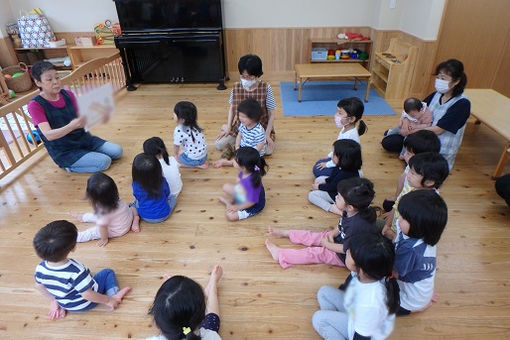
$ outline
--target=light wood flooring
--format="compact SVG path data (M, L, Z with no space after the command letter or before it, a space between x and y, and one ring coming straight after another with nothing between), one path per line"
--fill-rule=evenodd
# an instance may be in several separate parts
M204 285L214 264L221 263L225 270L219 291L222 323L220 333L223 339L319 339L311 324L311 316L317 308L316 293L321 285L337 285L347 276L347 270L323 265L298 266L284 270L274 262L264 246L267 226L320 230L337 224L337 217L325 213L306 200L313 179L311 168L315 160L327 153L337 134L332 117L283 117L280 106L276 112L277 150L268 160L271 169L263 180L267 195L267 206L260 215L241 222L230 223L225 220L223 206L216 201L223 183L236 180L236 170L232 168L199 170L181 169L184 186L174 214L166 222L154 225L142 223L142 232L111 240L105 248L98 248L94 242L80 244L71 256L86 264L94 273L105 266L115 269L121 286L134 287L117 311L107 312L100 307L84 314L69 314L65 319L52 322L47 317L48 301L33 288L33 271L39 261L32 248L33 234L51 220L68 219L70 211L89 211L90 207L84 197L87 174L68 174L57 168L43 150L39 152L38 161L0 182L0 339L108 339L143 338L158 333L147 313L164 273L187 275ZM484 126L476 125L470 119L453 172L441 190L449 208L449 223L438 246L438 269L435 288L440 300L424 313L397 319L392 339L465 338L510 338L510 210L494 191L494 183L490 176L497 162L504 141ZM229 91L218 91L212 85L146 85L120 96L115 116L108 125L97 128L94 133L122 145L125 153L106 173L114 178L125 201L131 201L131 163L135 155L142 151L142 143L147 137L160 136L171 147L174 124L171 118L174 104L180 100L190 100L199 107L199 124L204 128L209 147L209 160L217 159L220 153L214 149L214 139L221 124L225 124ZM376 184L376 204L381 204L384 197L392 193L403 165L395 156L385 153L379 144L383 131L397 122L398 116L365 116L369 131L362 138L365 176ZM274 81L273 86L278 105L280 101L278 82ZM288 240L276 239L276 244L289 247ZM81 230L87 226L82 223L76 223Z

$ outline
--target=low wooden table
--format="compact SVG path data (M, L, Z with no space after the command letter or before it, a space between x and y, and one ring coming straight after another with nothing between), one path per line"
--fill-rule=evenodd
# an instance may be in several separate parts
M490 89L466 89L463 94L471 101L471 113L477 120L476 124L483 123L496 132L505 138L507 142L504 148L492 177L494 179L500 176L504 168L510 153L510 99L494 90Z
M357 90L358 80L367 80L367 85L365 93L365 102L368 102L371 78L371 73L361 65L353 62L354 63L341 63L321 64L317 63L313 64L295 64L295 75L294 90L298 89L298 101L301 102L303 85L306 81L313 80L320 80L342 78L354 79L354 89Z

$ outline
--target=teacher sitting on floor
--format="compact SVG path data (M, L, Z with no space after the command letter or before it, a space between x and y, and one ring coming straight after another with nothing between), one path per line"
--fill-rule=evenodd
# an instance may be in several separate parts
M50 156L58 166L70 172L94 172L108 169L112 160L120 158L123 150L121 146L92 135L84 129L86 122L86 117L77 115L78 110L76 98L71 91L61 89L60 79L53 64L45 61L41 61L34 64L31 69L31 74L36 84L40 90L40 94L33 98L28 104L28 109L34 124Z
M435 73L436 77L435 82L435 86L436 92L434 92L424 99L433 115L433 121L432 126L423 129L432 131L437 134L441 143L440 153L445 157L448 162L450 170L452 169L457 152L461 144L467 120L470 114L470 101L462 95L467 82L468 81L461 61L454 59L450 59L439 64L436 68ZM397 135L388 135L382 139L382 146L387 150L393 152L399 152L402 150L404 137Z

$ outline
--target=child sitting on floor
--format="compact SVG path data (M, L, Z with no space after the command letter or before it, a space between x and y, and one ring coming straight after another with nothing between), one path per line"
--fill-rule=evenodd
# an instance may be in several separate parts
M405 315L426 309L433 302L434 288L434 280L436 269L436 246L447 223L447 206L443 199L435 192L431 190L415 190L403 196L398 205L399 216L397 222L396 238L394 242L396 255L394 276L397 278L400 289L400 308L397 315Z
M225 215L229 221L235 221L251 217L259 213L265 206L265 191L261 179L266 173L267 165L263 157L260 157L259 152L255 149L251 147L240 147L236 152L235 158L233 162L235 167L241 170L238 175L239 181L236 183L227 183L223 185L223 191L227 194L227 198L222 197L218 197L218 200L223 203L226 207Z
M177 198L182 189L183 184L179 170L179 164L173 156L169 156L165 145L162 139L158 137L151 137L144 142L143 146L143 150L145 154L152 155L156 157L159 161L162 167L163 175L167 181L169 185L170 189L172 195Z
M184 167L195 167L203 169L208 168L207 155L207 146L203 132L199 125L197 123L197 108L192 102L182 101L175 104L173 118L178 124L174 130L174 155L177 156L179 163ZM183 151L179 153L181 146Z
M321 263L345 267L345 257L348 241L352 235L362 232L375 232L376 209L370 206L375 194L372 183L368 179L353 177L339 182L335 202L337 209L343 213L339 221L338 227L331 231L315 232L304 230L288 230L269 228L268 231L270 235L278 237L285 237L295 244L302 244L309 247L300 249L280 248L266 239L266 246L273 257L284 269L297 264L312 264Z
M240 147L250 147L254 148L259 152L260 156L264 156L266 149L266 138L265 131L260 122L262 108L256 99L249 98L239 103L238 108L240 125L239 126L235 144L236 151ZM233 161L223 158L213 163L214 167L229 166L233 166Z
M122 236L131 230L135 232L140 232L139 217L134 207L129 207L119 196L117 187L113 179L107 175L100 172L96 172L87 180L86 196L93 208L94 213L76 214L72 215L82 222L88 222L95 223L95 226L84 231L78 233L77 242L85 242L99 239L97 246L105 246L108 242L110 238Z
M167 219L171 214L177 202L175 196L172 195L168 184L162 173L162 169L160 163L154 156L141 153L136 156L133 162L132 171L132 183L133 195L136 199L130 205L135 207L139 216L145 221L151 223L158 223Z
M218 334L220 326L219 309L219 305L217 293L217 285L223 274L223 270L220 265L216 265L211 272L209 282L203 291L197 282L187 277L178 275L170 277L165 275L166 280L159 289L149 313L154 318L154 322L162 333L161 335L153 336L145 340L166 340L175 339L198 340L222 340Z
M329 177L323 176L317 177L312 185L313 190L309 193L308 198L310 202L326 211L340 215L341 213L337 208L335 204L335 198L337 194L337 185L341 180L352 177L360 177L362 162L360 144L350 139L343 139L333 142L332 160L336 165Z
M368 128L362 119L361 120L364 110L364 106L361 100L356 97L351 97L349 98L345 98L339 101L337 105L337 111L334 116L334 121L336 126L341 129L336 140L346 139L350 139L360 144L360 140L359 136L364 134ZM336 165L332 160L332 155L331 151L326 158L318 160L313 167L313 172L315 177L324 176L329 176L336 166ZM355 125L359 121L358 127Z
M35 274L36 289L51 300L50 306L49 317L53 320L65 317L67 311L87 311L100 304L107 305L111 311L117 308L126 294L130 291L132 287L126 287L119 290L118 284L114 271L110 269L103 269L92 277L89 269L76 260L68 258L69 253L75 250L78 233L75 225L65 220L58 220L50 223L38 231L33 240L33 245L37 254L43 261L36 267Z

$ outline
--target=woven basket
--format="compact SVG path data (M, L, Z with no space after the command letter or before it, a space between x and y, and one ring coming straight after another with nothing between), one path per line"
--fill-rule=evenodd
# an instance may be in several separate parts
M17 93L22 92L29 91L32 87L32 81L26 63L21 62L17 65L5 67L2 71L4 75L8 74L12 75L18 72L23 72L23 75L15 78L6 78L5 80L8 87L10 89Z

